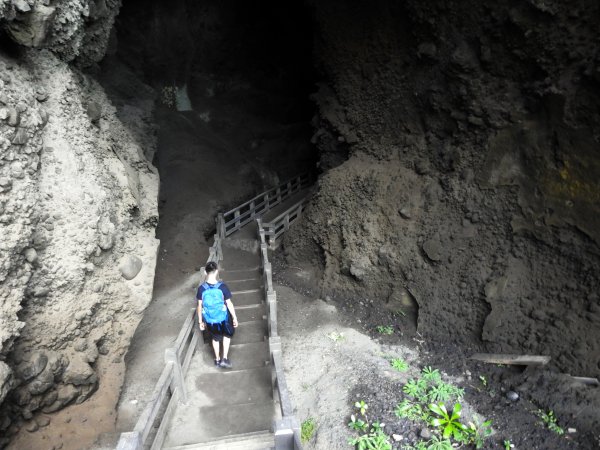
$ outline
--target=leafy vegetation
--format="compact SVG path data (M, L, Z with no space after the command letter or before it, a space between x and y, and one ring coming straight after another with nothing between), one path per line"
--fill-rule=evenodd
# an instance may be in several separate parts
M393 327L391 326L386 326L380 325L376 327L377 332L384 335L390 335L394 333Z
M547 413L540 409L535 413L539 416L543 424L546 424L547 428L559 435L564 435L564 430L558 425L557 420L552 410L549 410Z
M402 446L402 450L453 450L454 448L450 440L441 438L437 436L433 436L431 440L427 441L421 441L417 442L414 446L410 445L406 445Z
M351 416L351 421L347 424L350 428L361 433L358 437L349 440L349 444L353 445L359 450L391 450L392 446L388 437L383 430L385 425L377 421L369 425L366 413L368 406L363 400L355 402L355 406L362 417L358 417L354 415Z
M514 444L512 444L510 440L505 440L504 439L503 444L505 450L510 450L514 448L515 447Z
M452 448L452 442L462 445L472 444L477 448L482 448L486 439L492 434L491 421L486 421L476 415L466 424L461 421L462 406L459 402L464 395L464 390L442 380L440 371L431 367L424 367L420 377L408 380L403 387L403 391L408 397L398 404L394 412L397 417L428 424L434 427L439 435L428 441L420 441L413 446L403 446L408 450L443 450ZM449 411L445 405L449 402L454 402L453 408Z
M396 370L400 372L404 372L404 371L408 370L408 363L401 358L395 358L390 361L391 366Z
M451 437L458 441L463 441L463 431L468 428L460 422L459 419L461 415L461 406L459 402L455 404L453 409L450 414L443 403L439 403L437 404L430 404L429 409L437 416L431 420L430 424L433 426L442 430L442 435L444 439Z
M422 372L422 376L417 379L411 379L404 385L403 390L405 394L420 403L442 402L455 401L461 399L464 394L464 389L456 387L448 383L442 381L440 373L438 369L433 369L430 367L425 367Z
M303 421L301 425L301 441L306 444L313 436L315 431L316 423L314 418L310 417Z

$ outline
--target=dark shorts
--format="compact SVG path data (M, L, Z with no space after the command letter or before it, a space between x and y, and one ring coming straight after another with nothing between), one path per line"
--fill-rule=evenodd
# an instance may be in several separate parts
M223 340L223 336L226 336L230 338L233 337L235 330L233 326L233 322L230 316L226 321L219 323L213 324L207 323L207 329L210 334L213 341L220 342Z

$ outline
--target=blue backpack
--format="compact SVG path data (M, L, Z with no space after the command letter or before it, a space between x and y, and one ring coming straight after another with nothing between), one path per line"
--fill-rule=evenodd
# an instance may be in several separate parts
M202 293L202 315L205 322L210 324L219 323L226 321L228 316L228 312L223 293L219 288L223 282L219 282L212 286L207 283L203 283L204 290Z

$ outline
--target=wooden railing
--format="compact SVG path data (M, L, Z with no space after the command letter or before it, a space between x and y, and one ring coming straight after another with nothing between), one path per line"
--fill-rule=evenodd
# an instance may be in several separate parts
M148 403L137 422L133 431L121 433L116 450L142 450L148 447L152 450L162 449L168 426L178 400L185 403L187 396L184 379L200 337L199 329L195 326L197 319L197 311L194 307L186 319L173 347L165 349L165 366ZM295 205L269 224L268 232L258 219L265 296L267 303L270 357L272 366L273 395L280 405L281 417L274 426L276 449L301 450L300 428L294 414L284 374L281 352L281 342L277 332L277 304L272 282L272 271L267 252L267 236L273 241L285 231L291 223L299 218L305 204L304 199L301 206ZM222 240L245 225L296 193L310 185L312 179L308 173L294 178L217 217L213 246L209 250L207 262L212 261L218 262L223 259ZM270 226L280 222L284 223L283 228Z
M171 417L178 402L187 403L187 394L185 386L185 377L197 345L201 337L199 329L196 325L197 319L197 308L192 308L185 321L173 346L165 350L165 366L148 403L138 420L133 431L121 433L117 446L117 450L142 450L148 447L152 450L158 450L162 448ZM210 248L207 262L214 261L218 263L222 258L221 238L215 233L213 246ZM219 218L217 218L217 227L219 224Z
M268 249L265 231L258 218L258 235L260 242L261 262L263 277L264 294L267 302L267 311L269 338L269 346L272 374L273 397L278 402L280 410L280 417L274 422L275 448L285 450L301 450L300 429L299 423L293 413L293 408L286 381L283 367L281 341L277 329L277 299L272 280L272 266L268 259Z
M277 187L264 192L231 210L221 214L222 218L217 233L221 238L225 238L242 227L268 211L292 195L310 186L312 182L312 176L308 172L288 180Z
M278 216L269 222L261 222L261 225L264 230L266 241L269 246L273 248L277 239L290 228L288 227L300 218L309 201L309 197L307 196Z

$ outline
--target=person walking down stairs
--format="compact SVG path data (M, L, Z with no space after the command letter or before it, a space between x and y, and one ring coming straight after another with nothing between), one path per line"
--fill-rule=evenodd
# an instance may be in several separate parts
M231 300L231 292L227 285L218 279L219 272L217 263L211 261L205 266L206 278L205 282L200 285L197 292L196 298L198 302L198 316L201 331L207 329L210 334L215 357L214 362L216 366L224 368L232 368L232 364L228 357L230 342L238 325L238 321L233 304Z

